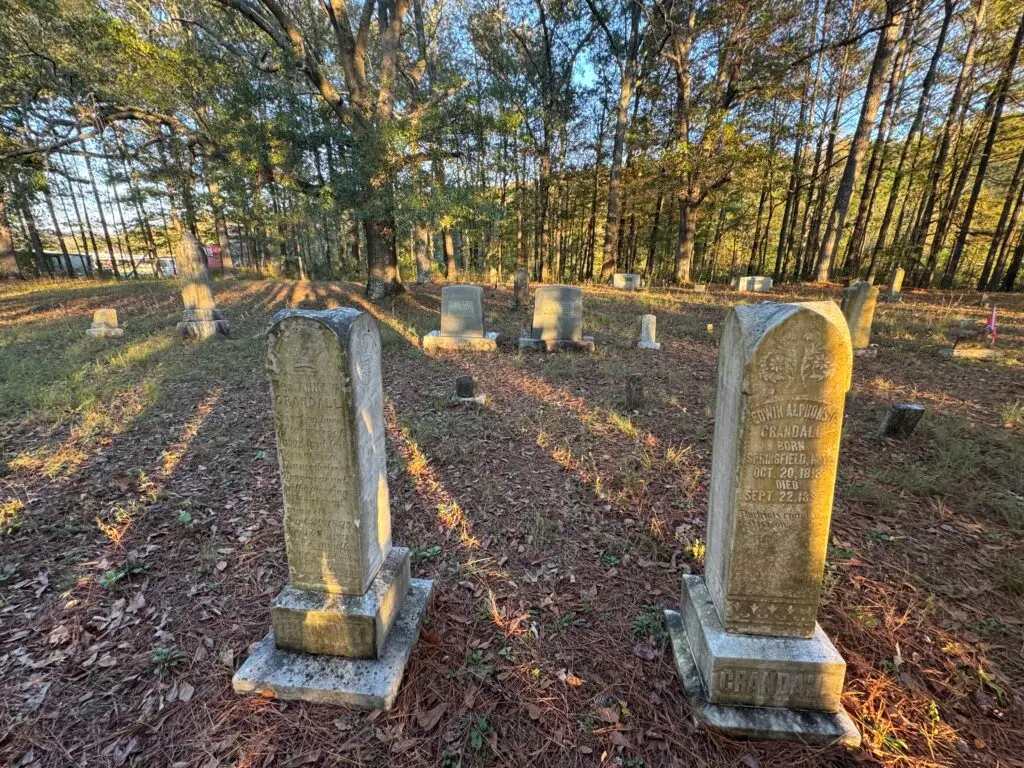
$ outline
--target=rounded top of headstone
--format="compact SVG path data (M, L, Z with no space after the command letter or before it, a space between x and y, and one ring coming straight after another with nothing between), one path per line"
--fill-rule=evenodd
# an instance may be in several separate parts
M442 295L447 293L454 294L479 294L482 300L483 288L482 286L464 284L444 285L441 290Z
M734 306L726 320L725 336L737 333L744 356L745 386L747 392L764 387L774 388L804 385L817 388L826 382L846 392L850 389L852 378L852 344L848 324L837 304L831 301L796 303L761 302L755 305Z
M323 325L342 339L346 338L354 322L363 315L375 326L376 322L368 313L357 309L346 307L332 309L321 310L287 309L278 311L272 318L268 333L272 333L280 324L287 320L298 318L309 320Z

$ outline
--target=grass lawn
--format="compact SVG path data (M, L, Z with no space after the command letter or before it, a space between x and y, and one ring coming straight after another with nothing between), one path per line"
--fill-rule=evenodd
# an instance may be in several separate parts
M506 340L497 354L425 354L418 339L439 325L439 286L413 287L402 297L371 306L354 283L216 282L217 301L231 322L232 337L194 345L174 337L181 302L171 282L0 285L0 763L22 766L618 766L1020 765L1024 742L1024 298L999 296L1001 361L973 362L939 357L961 319L985 320L976 294L907 294L900 304L880 304L875 320L876 359L856 359L843 439L820 623L849 663L844 703L865 735L860 753L739 742L693 728L661 622L661 609L678 604L681 574L702 570L719 327L730 304L758 298L721 290L706 295L585 289L584 327L598 344L595 355L522 355L514 343L530 317L513 311L510 289L485 290L485 312ZM277 459L264 357L265 330L274 309L364 307L381 322L394 541L413 549L413 575L435 579L436 599L392 712L369 713L238 696L231 691L231 674L270 627L268 604L287 580ZM881 440L875 435L886 406L909 400L929 410L909 441ZM85 336L92 309L115 306L126 334L108 341ZM482 407L451 407L455 377L472 372L489 401ZM635 348L643 312L657 313L660 353ZM622 403L630 373L642 373L647 404L631 412ZM837 291L803 288L775 299L839 298Z

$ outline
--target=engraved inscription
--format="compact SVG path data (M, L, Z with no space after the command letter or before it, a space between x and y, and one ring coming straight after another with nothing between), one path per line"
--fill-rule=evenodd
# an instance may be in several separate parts
M739 667L717 670L713 680L714 694L719 701L732 699L781 706L820 705L823 695L828 694L828 680L822 674L810 672L791 672Z

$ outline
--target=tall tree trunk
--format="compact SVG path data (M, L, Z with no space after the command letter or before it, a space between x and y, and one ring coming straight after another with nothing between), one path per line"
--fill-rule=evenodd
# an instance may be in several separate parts
M989 129L979 160L974 183L958 236L946 266L941 283L943 290L952 287L966 245L974 215L1001 120L1002 113L1024 38L1024 14L1022 14L1007 62L986 107L986 115L990 115Z
M886 10L885 25L881 31L865 89L865 95L860 116L838 189L835 202L826 227L818 257L817 282L828 282L833 260L845 223L853 190L858 178L869 135L874 125L884 84L884 77L898 34L904 10L895 7L895 0L889 0Z
M648 251L646 265L644 271L644 278L649 281L655 270L658 233L660 221L664 203L664 185L659 182L658 189L658 193L652 218L651 230L648 245Z
M59 223L53 203L51 191L48 186L43 189L43 194L50 217L62 256L67 277L73 279L75 275L68 250L64 241L64 237Z
M111 261L112 270L115 277L120 280L121 276L116 257L112 240L110 235L105 216L103 212L103 205L99 193L89 156L85 155L85 162L89 180L92 190L106 245ZM99 255L97 255L97 259L100 264L100 269L102 274L102 265L100 261Z
M1021 186L1021 180L1024 173L1024 149L1022 149L1013 172L995 232L992 237L989 250L977 283L977 290L994 290L999 280L998 273L1002 272L1002 264L993 270L996 265L996 258L1001 252L1005 253L1004 243L1011 235L1015 222L1011 220L1017 210L1018 190Z
M1024 260L1024 227L1022 227L1019 232L1017 244L1009 267L1003 279L1001 286L1001 290L1008 292L1013 290L1018 275Z
M21 208L21 216L35 259L37 271L40 277L45 273L53 279L54 273L50 261L46 257L31 206L28 202L23 202Z
M132 278L138 278L137 267L129 237L130 234L126 225L122 207L116 184L109 184L114 197L116 209L120 223L125 245L132 271Z

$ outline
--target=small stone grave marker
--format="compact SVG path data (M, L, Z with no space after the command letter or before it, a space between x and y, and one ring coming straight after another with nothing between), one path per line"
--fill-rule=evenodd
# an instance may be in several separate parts
M110 308L102 308L94 311L91 325L87 330L87 334L94 337L107 338L119 337L123 335L123 329L118 326L118 319L116 309Z

